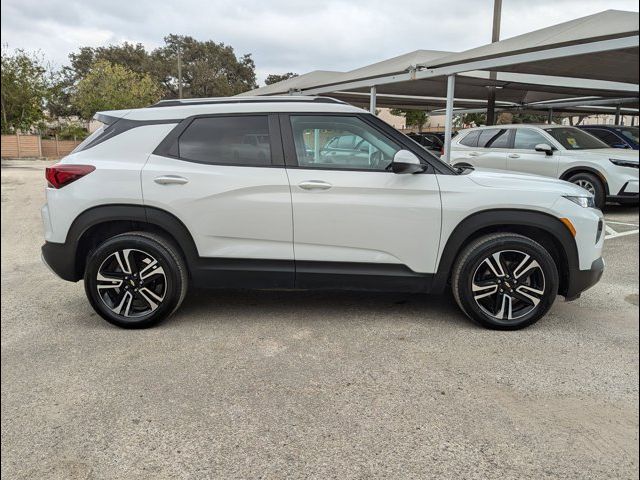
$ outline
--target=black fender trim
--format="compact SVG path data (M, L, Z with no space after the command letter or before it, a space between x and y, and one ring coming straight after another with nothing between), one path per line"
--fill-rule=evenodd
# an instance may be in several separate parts
M42 247L42 253L45 263L57 274L65 280L76 282L82 278L83 272L79 271L77 254L80 241L85 233L93 227L111 222L119 222L126 221L150 224L168 233L180 247L189 265L193 265L198 259L198 252L194 241L185 225L176 217L170 213L163 210L142 205L132 205L112 204L90 208L79 215L74 221L69 229L64 244L48 242Z
M595 175L602 180L605 189L606 197L610 196L610 192L608 183L606 178L601 172L596 169L590 167L584 166L577 166L579 167L574 167L564 172L560 175L559 179L566 181L573 175L584 172L590 173Z
M562 247L567 260L568 272L559 272L571 277L571 272L579 271L579 259L576 242L566 226L557 218L551 215L534 211L501 209L474 213L459 223L448 239L439 262L432 286L432 293L442 293L447 286L452 269L459 254L469 239L473 238L477 232L487 229L495 229L501 227L516 227L531 227L543 230L552 236Z

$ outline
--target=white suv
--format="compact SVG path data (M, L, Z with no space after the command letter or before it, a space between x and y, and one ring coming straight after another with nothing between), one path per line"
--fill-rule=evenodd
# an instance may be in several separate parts
M441 293L450 285L460 307L471 318L489 328L514 329L532 324L548 312L558 293L571 301L602 276L603 218L588 192L569 183L530 176L474 172L462 175L370 113L329 98L293 96L165 101L150 108L99 113L96 118L106 124L60 163L47 169L47 203L42 210L45 229L44 261L64 280L84 280L86 293L94 309L109 322L124 327L148 327L174 312L183 300L188 286L224 288L341 289ZM336 152L326 144L347 136L354 137ZM246 142L246 138L261 138L261 142Z
M522 172L557 178L577 184L594 195L597 208L603 208L607 200L622 203L638 204L639 192L639 172L638 151L624 150L611 148L599 139L584 131L574 127L555 125L501 125L462 130L452 141L450 164L456 167L471 167Z

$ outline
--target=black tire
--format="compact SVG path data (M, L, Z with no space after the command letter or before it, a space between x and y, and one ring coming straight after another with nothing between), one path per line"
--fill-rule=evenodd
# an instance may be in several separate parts
M606 204L606 189L602 180L595 174L585 172L576 174L570 177L568 181L584 188L594 195L596 207L602 210Z
M535 323L547 313L556 299L559 286L559 276L554 260L544 247L527 237L521 235L508 233L498 233L485 236L473 241L462 251L457 260L452 275L452 291L457 303L467 316L486 328L505 330L514 330L524 328ZM495 288L495 295L483 295ZM495 270L506 275L494 275ZM494 270L488 262L493 262ZM493 255L498 254L498 261ZM532 293L536 290L543 293Z
M175 245L161 236L145 232L129 232L112 237L101 244L94 250L88 254L84 277L85 292L94 310L107 321L122 328L147 328L155 325L175 312L182 302L187 292L188 282L187 268L184 259Z

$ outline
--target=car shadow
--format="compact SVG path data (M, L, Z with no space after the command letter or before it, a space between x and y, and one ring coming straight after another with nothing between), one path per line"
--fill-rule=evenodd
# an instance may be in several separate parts
M275 319L280 321L289 319L293 322L337 321L345 322L354 321L383 321L393 317L406 322L434 322L474 328L479 328L461 312L450 294L440 295L336 291L244 290L192 290L188 295L177 313L162 325L168 326L189 323L263 322Z

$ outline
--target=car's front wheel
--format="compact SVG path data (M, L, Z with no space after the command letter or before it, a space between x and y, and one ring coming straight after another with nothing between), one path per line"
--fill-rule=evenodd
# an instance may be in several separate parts
M606 197L607 195L604 183L596 174L586 173L579 173L569 178L568 181L583 188L593 195L596 207L602 210L606 204Z
M544 247L527 237L509 233L496 233L477 239L465 248L457 260L452 277L452 288L455 299L465 314L487 328L510 330L524 328L536 322L546 314L554 303L558 291L559 279L557 268L553 259Z
M84 278L85 290L88 298L95 311L110 323L125 328L143 328L153 326L174 312L180 305L186 293L187 287L187 271L183 258L175 246L161 236L144 232L131 232L112 237L101 244L88 255Z

